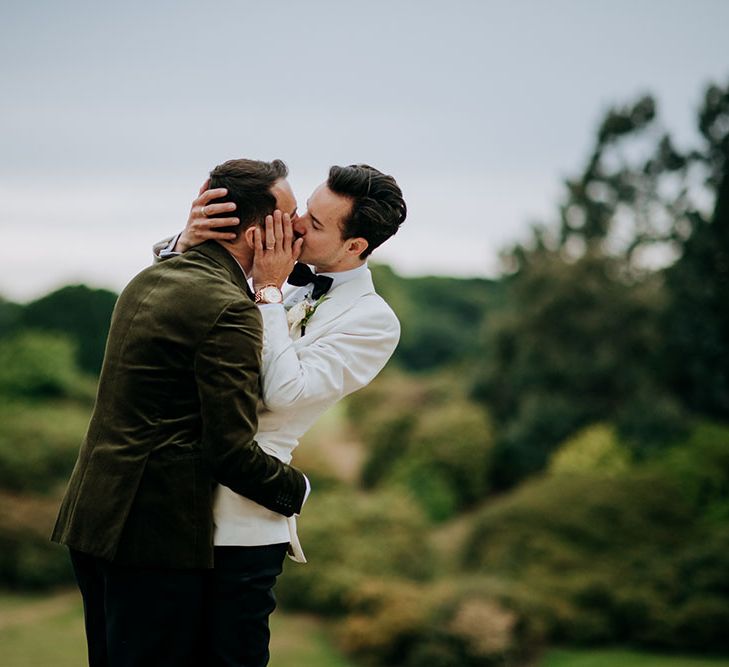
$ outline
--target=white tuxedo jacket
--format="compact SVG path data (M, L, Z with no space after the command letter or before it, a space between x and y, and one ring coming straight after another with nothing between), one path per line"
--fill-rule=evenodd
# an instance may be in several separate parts
M370 271L366 268L353 278L331 289L309 320L303 337L297 327L290 333L284 306L267 305L261 308L264 328L262 363L262 398L259 404L259 428L256 440L265 451L288 463L300 438L327 409L343 397L367 385L383 368L396 348L400 334L399 322L387 303L375 292ZM217 492L215 510L215 545L258 545L291 542L295 560L306 562L296 532L295 520L272 512L220 485ZM284 295L297 288L285 286Z

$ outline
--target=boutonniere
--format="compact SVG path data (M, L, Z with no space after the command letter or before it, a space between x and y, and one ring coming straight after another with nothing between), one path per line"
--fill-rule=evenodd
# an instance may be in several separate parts
M307 300L298 303L288 310L287 314L287 318L289 326L289 330L292 331L299 325L301 329L301 336L305 335L305 329L308 322L313 315L320 304L329 297L323 294L318 300L313 303Z

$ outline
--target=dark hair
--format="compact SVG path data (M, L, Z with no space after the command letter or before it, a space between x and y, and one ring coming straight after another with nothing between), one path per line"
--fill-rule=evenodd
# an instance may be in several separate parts
M288 169L284 162L278 159L269 162L246 159L233 159L215 167L210 173L210 189L225 188L229 191L226 196L212 201L216 203L233 202L237 205L235 212L222 214L216 217L227 217L234 216L239 218L240 224L232 227L220 228L216 231L235 233L239 234L252 224L263 221L265 217L273 212L276 206L276 200L270 190L276 181L288 176Z
M343 167L333 165L330 170L327 185L333 192L349 198L352 202L351 214L343 221L341 231L343 240L358 237L368 240L368 248L359 256L364 259L377 247L397 232L400 225L406 219L407 209L401 190L392 176L387 175L368 165L362 164Z

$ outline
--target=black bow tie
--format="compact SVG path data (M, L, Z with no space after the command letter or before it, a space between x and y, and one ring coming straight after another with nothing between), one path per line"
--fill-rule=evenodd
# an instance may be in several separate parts
M303 263L297 263L289 276L287 282L292 285L299 286L304 286L313 283L312 298L316 300L328 292L333 282L333 278L326 276L316 274L311 270L309 266Z

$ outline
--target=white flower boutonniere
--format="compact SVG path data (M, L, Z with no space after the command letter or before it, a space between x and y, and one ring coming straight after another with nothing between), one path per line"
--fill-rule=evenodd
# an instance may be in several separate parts
M307 300L298 303L288 310L287 315L287 320L289 325L289 329L292 333L300 325L302 337L305 333L305 329L308 322L322 302L328 298L325 294L315 302L311 302Z

